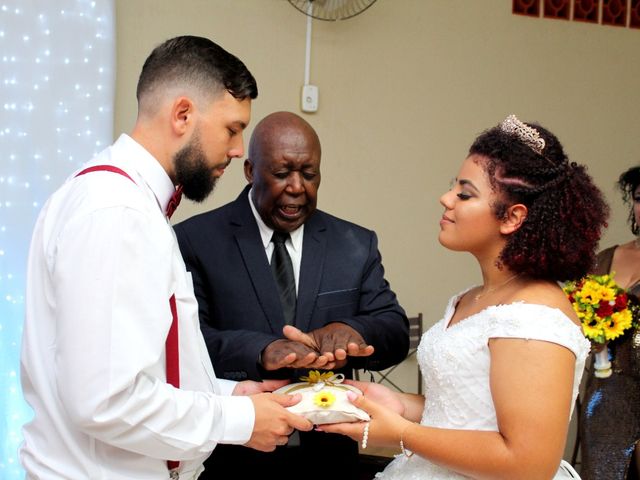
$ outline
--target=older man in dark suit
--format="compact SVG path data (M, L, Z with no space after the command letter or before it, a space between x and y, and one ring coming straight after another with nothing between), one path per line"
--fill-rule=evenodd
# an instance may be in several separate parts
M380 370L402 361L408 351L408 321L386 279L374 232L316 209L317 193L320 183L320 142L315 131L304 119L290 112L276 112L264 118L254 129L244 170L249 184L234 202L179 223L175 229L187 268L192 274L199 307L201 327L217 376L229 379L297 378L310 368L331 369L350 377L352 368ZM222 472L247 478L287 470L286 478L357 478L357 445L350 439L320 432L301 432L286 445L271 453L255 452L243 447L219 446L205 465L214 465L217 479ZM333 471L340 464L340 473Z

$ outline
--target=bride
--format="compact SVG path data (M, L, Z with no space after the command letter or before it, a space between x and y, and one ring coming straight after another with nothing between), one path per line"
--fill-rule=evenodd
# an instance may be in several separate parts
M343 434L369 445L401 447L402 452L377 477L385 479L554 479L579 477L566 462L561 461L571 414L589 347L577 317L557 282L581 277L590 269L608 212L604 199L583 166L569 162L557 138L539 125L523 123L511 114L503 123L482 133L474 142L451 190L439 199L445 211L440 221L439 242L448 249L471 253L478 260L484 284L463 291L449 301L443 318L424 334L418 350L418 360L424 380L424 395L397 393L375 383L349 382L362 389L364 396L353 396L352 401L371 415L371 422L323 425L317 429Z

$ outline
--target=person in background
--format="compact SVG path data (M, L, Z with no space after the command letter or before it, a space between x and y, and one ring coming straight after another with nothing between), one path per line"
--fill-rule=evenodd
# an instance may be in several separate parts
M354 368L381 370L402 361L408 352L408 320L385 278L376 233L316 209L320 179L321 146L316 132L303 118L290 112L275 112L262 119L254 128L244 169L248 184L235 201L177 224L175 230L187 268L193 275L195 292L198 299L201 327L217 374L222 378L253 379L285 378L296 381L310 369L329 369L350 377ZM342 478L357 478L358 444L345 437L308 432L293 436L288 444L269 454L232 446L217 449L208 461L214 473L237 474L240 464L242 474L252 478L269 471L273 474L312 479L338 475ZM333 464L340 466L339 472L332 473ZM284 282L280 275L289 271Z
M636 480L640 478L640 455L638 445L640 438L640 332L636 329L629 329L625 334L607 343L612 364L612 376L605 378L596 378L591 372L585 375L585 392L582 399L580 425L581 475L586 480ZM614 273L614 279L619 286L627 290L629 297L634 297L637 303L640 293L640 165L627 170L620 175L617 185L626 204L630 206L629 219L630 229L635 238L627 243L612 246L599 253L597 259L596 274Z
M138 117L131 135L125 135L74 174L45 203L34 230L28 262L26 310L21 357L21 378L25 398L34 411L33 420L24 426L20 458L28 479L114 480L182 478L195 480L203 468L203 461L218 444L229 443L269 451L286 442L293 429L311 430L310 422L285 410L299 398L262 392L280 387L284 382L234 382L216 379L199 327L197 302L168 218L183 194L199 202L208 195L232 158L243 156L242 132L249 122L251 101L258 94L254 78L241 61L206 38L187 36L171 38L153 50L142 68L137 90Z
M440 223L439 242L449 250L472 253L480 267L483 283L451 297L443 318L424 334L416 354L424 379L425 395L396 393L378 384L353 382L365 395L352 396L354 404L370 413L371 421L346 424L322 425L322 431L345 434L366 444L399 447L402 452L386 468L379 478L400 480L578 478L570 464L561 461L572 411L589 346L573 307L557 282L581 277L592 268L598 241L606 224L608 206L584 167L568 160L558 139L541 125L521 122L512 114L500 124L482 133L473 143L451 189L439 198L444 210Z

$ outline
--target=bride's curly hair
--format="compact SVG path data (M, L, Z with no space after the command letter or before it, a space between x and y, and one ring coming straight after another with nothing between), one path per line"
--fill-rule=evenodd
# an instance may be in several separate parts
M526 124L535 129L545 141L545 147L539 152L526 143L515 133L506 132L499 125L482 133L470 147L469 154L484 157L481 163L499 200L492 207L497 218L504 218L509 206L520 203L528 207L528 214L521 227L507 238L507 242L498 259L498 265L507 267L514 272L528 275L532 277L560 281L580 278L591 270L594 263L597 247L609 215L609 208L601 192L583 166L569 161L557 137L537 123Z

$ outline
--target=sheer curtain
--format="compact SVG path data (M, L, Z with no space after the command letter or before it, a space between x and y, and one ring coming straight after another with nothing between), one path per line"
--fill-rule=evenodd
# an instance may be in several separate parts
M21 426L33 416L21 393L19 360L24 307L24 292L26 261L32 228L39 211L46 199L74 169L112 141L115 43L114 32L114 0L0 0L0 367L0 478L11 480L25 477L18 459L17 450L21 440Z

